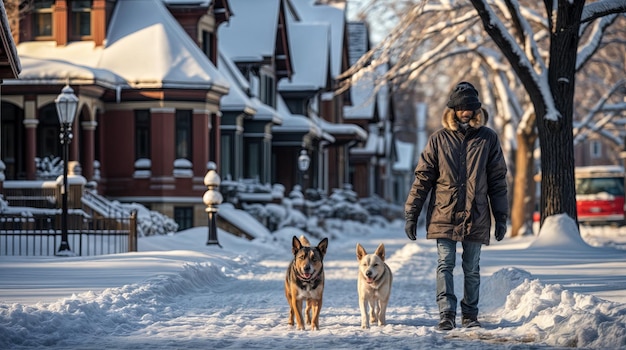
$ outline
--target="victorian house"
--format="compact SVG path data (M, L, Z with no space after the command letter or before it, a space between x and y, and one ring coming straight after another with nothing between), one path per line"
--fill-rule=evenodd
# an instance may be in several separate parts
M366 147L372 123L344 119L344 107L352 104L350 91L335 95L337 79L349 65L345 4L322 5L310 0L208 0L192 1L170 0L35 0L33 9L20 19L19 30L13 34L22 69L18 79L9 75L2 86L2 146L0 156L5 165L5 182L41 179L43 175L38 165L43 159L60 156L59 125L54 101L65 85L70 86L79 100L78 111L72 126L73 139L70 145L69 160L77 162L88 185L104 197L122 202L136 202L174 218L181 228L207 224L202 195L207 189L202 180L213 162L224 180L253 179L261 183L283 184L287 191L298 184L326 193L350 183L373 176L364 174L351 159L360 155L350 150ZM309 166L301 171L296 160L304 153L311 161ZM361 195L367 195L379 190L367 189Z
M18 33L14 33L23 69L18 80L7 80L2 99L2 126L3 136L2 160L6 163L5 180L34 180L39 178L35 160L60 155L59 129L54 100L64 86L69 85L79 99L78 111L72 127L73 139L70 145L69 160L80 162L85 180L96 185L99 193L109 198L126 202L138 202L176 219L183 228L202 223L204 206L200 200L206 188L203 183L209 161L219 164L220 100L229 90L229 82L217 69L211 59L216 59L216 31L220 20L227 20L225 1L214 1L193 9L196 16L174 3L169 11L168 2L148 0L86 1L48 0L34 2L34 9L21 19ZM196 23L193 37L180 25L191 20ZM171 13L181 17L180 22Z

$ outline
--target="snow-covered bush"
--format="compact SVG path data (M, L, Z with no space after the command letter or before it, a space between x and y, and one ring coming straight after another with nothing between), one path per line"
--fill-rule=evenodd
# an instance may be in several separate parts
M137 210L137 230L138 237L143 237L157 235L166 235L178 231L179 225L172 219L167 216L156 211L149 210L143 205L136 203L129 204L119 204L129 211Z

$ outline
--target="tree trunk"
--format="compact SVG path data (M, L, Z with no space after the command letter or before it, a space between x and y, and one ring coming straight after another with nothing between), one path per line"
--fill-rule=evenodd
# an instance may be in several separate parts
M577 220L574 178L573 122L573 99L575 87L575 74L580 22L584 1L559 1L557 12L557 23L551 31L550 59L548 79L555 106L560 115L558 119L553 114L539 119L537 123L541 148L541 167L542 171L541 192L541 225L548 216L564 213Z
M514 180L513 197L511 212L511 236L514 237L519 235L532 234L534 206L536 199L536 185L532 175L534 175L533 156L534 144L537 138L537 134L532 129L530 134L520 133L517 134L517 152L515 157L516 169L516 175Z

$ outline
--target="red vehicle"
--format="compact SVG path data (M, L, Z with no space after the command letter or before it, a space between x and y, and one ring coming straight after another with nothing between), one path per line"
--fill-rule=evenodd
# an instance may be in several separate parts
M620 166L587 166L575 168L575 179L578 222L586 224L611 224L624 225L625 221L624 186L624 168Z

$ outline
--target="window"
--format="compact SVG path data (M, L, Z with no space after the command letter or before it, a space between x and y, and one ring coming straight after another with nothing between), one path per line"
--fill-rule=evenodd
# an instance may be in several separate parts
M234 178L234 164L233 147L234 149L232 134L230 133L223 132L220 137L221 143L220 149L221 151L221 158L220 156L221 164L222 178Z
M191 145L193 144L192 139L192 114L191 110L176 110L176 119L175 124L176 132L175 136L176 138L175 142L176 142L175 148L176 159L187 159L191 161L192 159Z
M33 36L38 39L49 39L53 34L53 18L52 7L54 3L54 0L35 0L33 6L34 6L33 15Z
M174 207L174 220L179 226L179 231L191 228L193 227L193 207Z
M590 153L592 158L600 158L602 155L602 145L600 141L598 140L592 140L591 143L590 147L591 147Z
M91 36L91 16L92 0L74 0L71 2L70 25L70 34L73 39L79 39Z
M149 159L151 158L151 149L150 145L151 141L150 132L150 114L149 110L135 110L135 160L144 158Z
M214 58L212 55L213 50L212 49L213 45L214 37L213 33L203 30L202 33L202 50L209 59L213 60Z
M245 176L247 178L260 178L260 174L262 154L261 153L262 148L259 140L247 140L246 151L246 157Z
M259 97L261 101L267 105L272 107L276 107L275 88L274 77L266 73L261 72L260 77L260 93Z

